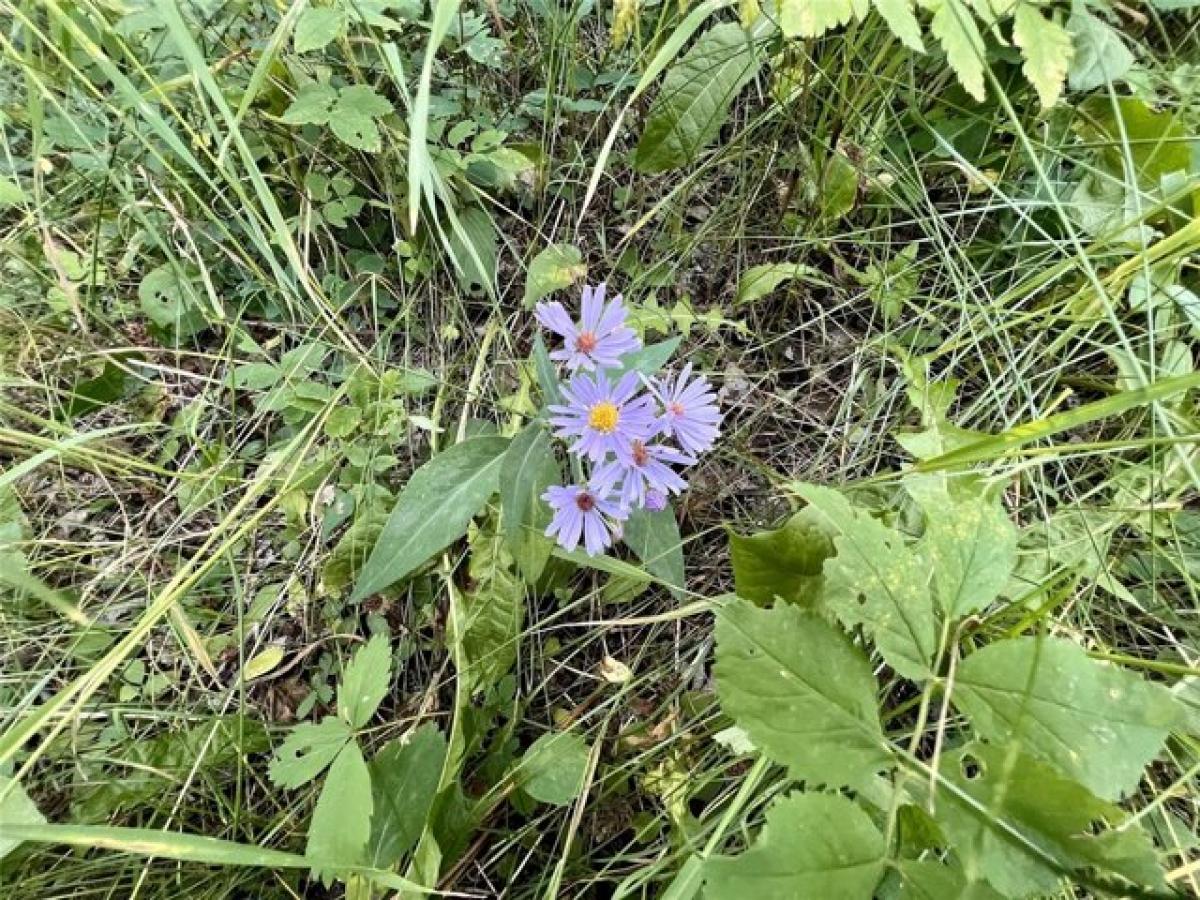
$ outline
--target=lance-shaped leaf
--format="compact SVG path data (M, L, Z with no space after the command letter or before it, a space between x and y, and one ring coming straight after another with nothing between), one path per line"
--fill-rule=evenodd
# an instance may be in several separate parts
M500 484L502 527L508 548L525 578L532 582L540 577L555 543L543 533L551 520L550 508L541 498L547 487L560 481L561 470L554 456L550 437L543 424L535 420L514 437L503 459L500 475Z
M358 579L351 599L358 600L390 586L410 574L434 555L465 534L470 521L497 488L501 460L509 442L505 438L486 436L470 439L445 450L414 472L398 499Z

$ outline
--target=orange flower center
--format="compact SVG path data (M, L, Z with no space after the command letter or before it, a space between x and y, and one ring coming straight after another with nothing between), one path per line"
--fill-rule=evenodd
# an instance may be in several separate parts
M631 453L633 461L639 467L644 466L649 459L649 454L643 442L639 440L632 441Z
M619 420L619 411L616 405L610 401L601 401L593 406L589 411L588 424L591 428L604 434L611 434L617 427Z
M576 347L578 351L585 353L590 353L594 351L598 344L598 338L592 331L581 331L576 338Z
M685 407L679 402L670 402L667 406L668 411L675 416L682 416L685 412Z

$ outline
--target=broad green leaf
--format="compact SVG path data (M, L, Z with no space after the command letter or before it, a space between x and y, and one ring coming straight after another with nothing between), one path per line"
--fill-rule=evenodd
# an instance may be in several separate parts
M586 741L574 732L551 732L541 736L526 751L517 764L515 772L518 783L526 793L538 801L560 806L570 804L582 792L591 750Z
M186 337L203 329L207 324L202 304L195 287L182 271L169 264L164 264L146 273L138 287L138 296L142 312L157 326L174 332L181 337Z
M912 0L873 0L874 7L887 23L890 29L904 45L917 52L924 52L925 48L921 36L920 26L913 11Z
M1065 639L1027 637L998 641L970 654L959 666L954 685L953 702L970 717L980 737L998 742L1014 741L1076 779L1099 797L1120 798L1138 786L1146 766L1158 755L1171 727L1180 720L1181 710L1167 689L1114 665L1091 659L1079 646Z
M524 617L525 585L516 573L512 556L508 551L503 536L489 527L473 529L470 538L468 572L470 587L461 593L459 609L461 618L452 637L460 645L464 657L463 670L458 674L466 680L471 692L494 684L509 671L516 658L519 638Z
M824 562L835 554L832 536L824 518L810 506L791 517L782 528L746 536L730 533L730 555L737 595L760 606L770 605L778 598L785 602L813 609L819 604L823 580L822 570Z
M332 762L352 735L348 725L334 717L327 717L319 723L303 723L295 726L275 754L268 767L269 777L275 785L285 788L295 788L307 783L316 777Z
M387 637L377 633L364 645L359 648L344 669L337 693L338 716L353 729L363 728L371 719L388 691L392 658L391 647Z
M685 563L681 538L674 511L669 505L665 509L657 511L638 509L633 510L624 524L624 542L642 562L647 571L673 588L677 596L681 596L685 581Z
M404 855L416 845L426 825L437 790L447 749L446 739L434 724L426 724L402 738L391 741L368 763L373 799L373 810L367 860L375 868L389 869L396 865Z
M336 136L352 147L369 152L378 152L382 147L381 136L375 120L393 112L392 104L367 85L356 84L340 89L336 106L329 120L330 126Z
M283 123L299 125L307 124L324 125L328 124L338 99L337 90L329 84L310 82L301 86L296 95L281 117Z
M691 163L718 134L728 115L732 102L746 84L755 77L763 60L751 39L738 23L723 23L705 32L678 62L667 72L635 151L634 164L642 172L663 172Z
M524 295L524 306L528 309L553 292L567 288L583 280L587 274L587 266L579 249L572 244L551 244L538 253L531 262L528 270Z
M723 709L771 760L787 766L793 777L814 784L849 785L889 766L890 758L878 716L875 682L867 659L840 630L819 617L783 603L771 609L761 609L738 599L719 610L716 627L715 687Z
M906 482L910 491L923 508L926 516L925 533L917 549L928 562L933 577L937 599L946 617L953 620L981 610L993 601L1005 586L1016 564L1017 552L1017 532L998 500L981 495L953 495L935 482L922 484L919 476Z
M984 42L971 11L963 0L926 0L927 5L935 6L930 31L938 41L946 55L947 61L967 93L980 102L986 97L984 81L984 63L986 56Z
M938 769L945 782L938 787L934 810L939 826L963 864L968 881L985 880L1004 896L1017 897L1052 891L1061 882L1062 872L1096 867L1100 872L1117 874L1137 884L1156 888L1163 883L1153 846L1138 825L1124 825L1126 816L1121 809L1098 798L1043 763L1009 749L978 742L944 755Z
M303 12L297 21L294 33L294 48L297 53L302 53L323 48L344 34L347 23L347 17L344 10L336 6L310 7Z
M44 824L46 819L25 791L22 785L10 777L0 775L0 860L8 855L22 842L18 839L6 837L3 832L4 825L28 824Z
M779 0L779 24L785 36L807 38L818 37L833 28L848 23L865 4L851 0Z
M548 487L561 481L561 469L555 457L550 436L541 422L530 422L512 441L504 456L500 472L501 518L506 544L524 577L531 583L540 578L554 546L553 540L544 534L551 519L551 510L540 497Z
M351 740L342 748L329 770L309 825L305 855L323 864L315 867L319 877L326 881L331 879L335 871L364 863L371 830L373 802L369 771L357 743Z
M1156 110L1138 97L1109 98L1097 96L1088 99L1081 107L1087 123L1085 134L1091 139L1106 142L1100 159L1105 170L1120 182L1125 182L1125 157L1131 162L1139 186L1146 190L1158 190L1162 178L1174 172L1190 172L1192 167L1192 135L1182 116L1173 109Z
M352 596L352 600L360 600L405 578L434 555L465 534L470 521L497 488L501 461L508 444L507 439L491 436L470 439L446 449L414 472L398 499L360 575Z
M363 418L362 410L356 406L338 406L333 409L325 421L324 431L330 437L336 439L342 439L350 436L357 429Z
M811 266L794 263L771 263L753 266L742 275L734 302L734 308L754 303L770 294L783 282L792 279L801 279L818 274Z
M859 183L858 170L842 152L832 152L828 157L822 170L819 193L816 205L819 218L824 222L839 219L852 211L857 201Z
M899 900L995 900L999 900L1002 896L982 880L969 881L961 867L933 861L922 861L905 859L898 862L897 868L900 878Z
M20 204L26 202L27 198L24 192L15 180L0 177L0 209Z
M862 626L873 635L883 658L902 676L915 679L930 677L929 665L936 649L937 629L930 587L931 574L919 555L905 545L901 534L851 505L837 490L812 485L798 485L795 490L825 518L834 533L836 554L824 564L825 588L823 595L825 603L847 627Z
M884 870L885 842L877 827L856 803L839 794L793 793L773 803L767 811L765 825L751 848L734 857L711 857L705 864L706 897L712 900L791 900L820 897L824 900L870 900Z
M1050 108L1056 103L1061 93L1074 50L1070 35L1053 15L1048 19L1033 3L1021 2L1014 11L1013 34L1014 43L1020 48L1024 59L1023 72L1036 89L1043 108Z
M1102 19L1092 14L1084 3L1077 0L1073 4L1066 26L1074 42L1074 52L1068 72L1068 82L1071 89L1077 91L1088 91L1115 82L1123 77L1134 65L1134 57L1125 45L1119 33Z

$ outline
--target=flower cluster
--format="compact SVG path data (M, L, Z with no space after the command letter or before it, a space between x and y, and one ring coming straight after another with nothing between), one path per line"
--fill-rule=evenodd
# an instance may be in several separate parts
M626 322L626 311L620 294L606 302L606 288L603 284L584 288L579 321L574 320L559 302L539 303L535 314L539 324L562 339L563 347L550 353L550 358L563 363L571 376L560 388L561 402L549 407L551 425L580 463L578 470L587 474L580 483L549 488L543 496L555 514L546 533L570 552L582 542L588 555L601 554L621 533L621 525L633 509L663 510L669 495L680 493L687 485L678 470L694 464L718 437L721 417L712 388L704 376L692 377L690 363L676 374L650 379L631 369L618 377L612 371L624 368L626 355L641 348L640 340Z

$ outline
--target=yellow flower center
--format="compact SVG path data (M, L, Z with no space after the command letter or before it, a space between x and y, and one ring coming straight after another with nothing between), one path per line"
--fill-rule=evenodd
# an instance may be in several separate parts
M605 434L610 434L616 429L619 419L619 411L616 405L609 401L601 401L593 406L589 412L588 425L595 430Z

